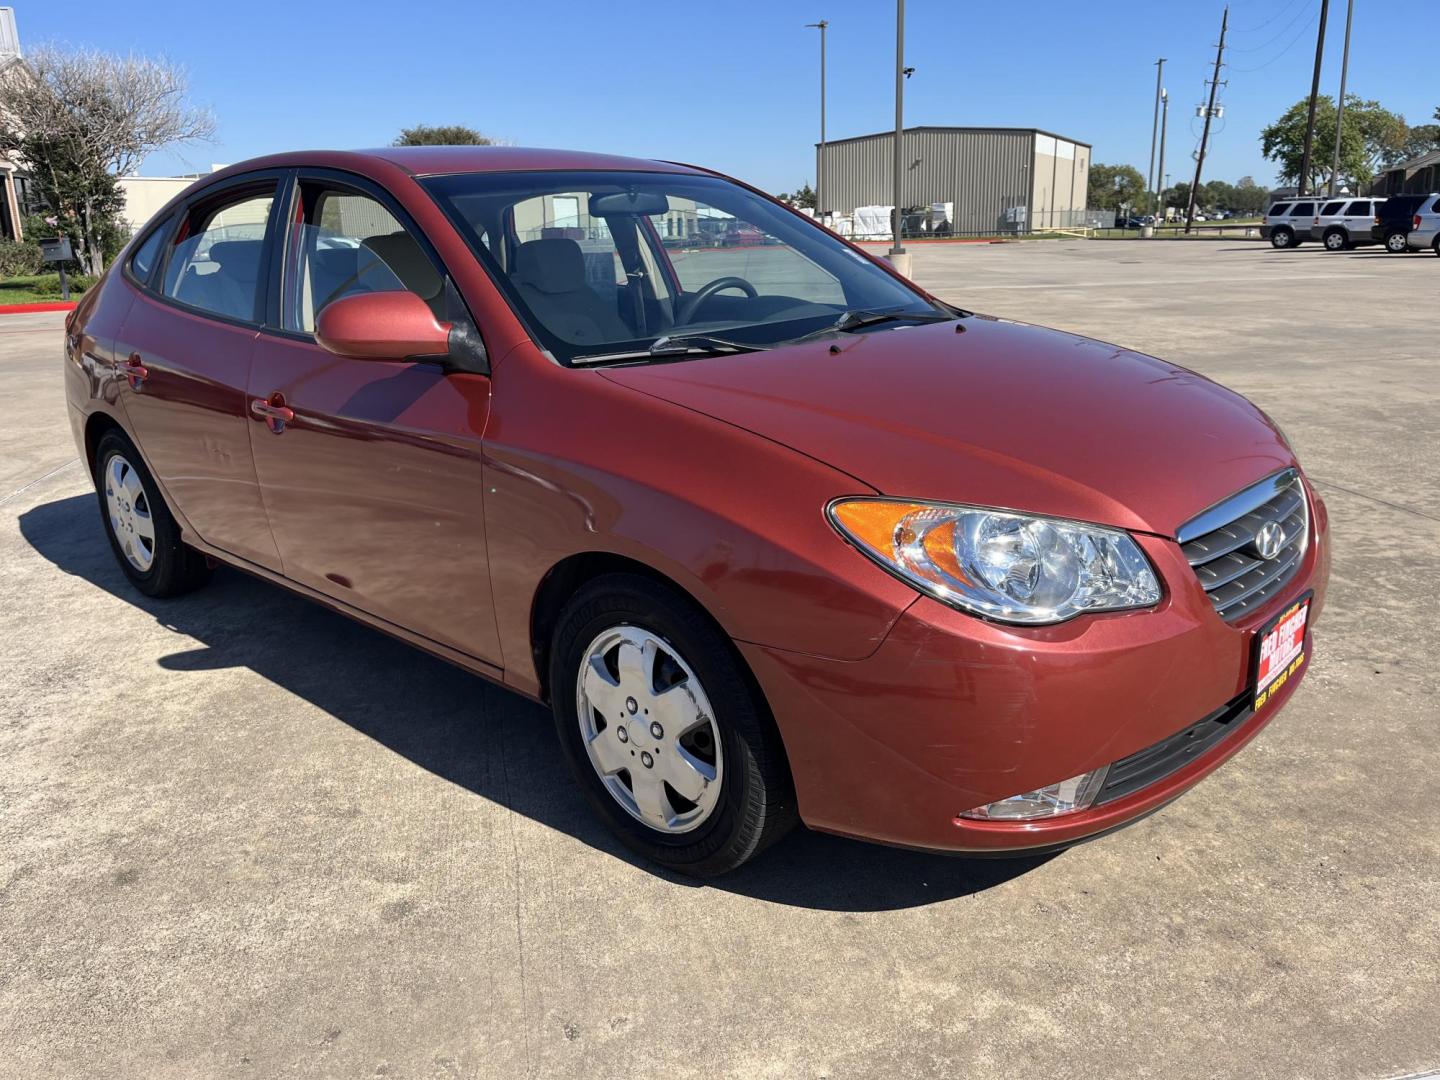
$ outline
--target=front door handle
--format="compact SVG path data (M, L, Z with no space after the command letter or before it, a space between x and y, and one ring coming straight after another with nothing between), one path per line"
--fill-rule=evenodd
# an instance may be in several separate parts
M131 390L139 391L143 382L150 374L148 370L143 364L142 359L139 353L132 353L119 367L120 374L127 379Z
M283 394L275 392L267 399L251 399L250 410L253 415L264 419L270 431L276 434L283 433L285 425L294 421L294 411L286 406Z

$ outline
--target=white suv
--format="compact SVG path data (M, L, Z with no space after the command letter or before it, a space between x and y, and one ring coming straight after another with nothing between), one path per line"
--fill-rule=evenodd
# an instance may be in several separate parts
M1423 250L1429 248L1440 256L1440 195L1418 206L1414 215L1412 227L1406 238L1407 247L1413 250Z
M1310 236L1310 231L1317 208L1317 202L1312 196L1301 199L1280 200L1272 204L1266 214L1261 230L1262 237L1268 238L1275 249L1294 248Z
M1357 245L1372 243L1371 229L1385 199L1357 198L1339 198L1317 203L1318 209L1310 228L1309 238L1321 241L1328 251L1345 250Z

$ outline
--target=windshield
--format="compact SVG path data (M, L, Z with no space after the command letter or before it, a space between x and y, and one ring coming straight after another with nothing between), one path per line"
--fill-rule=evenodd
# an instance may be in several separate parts
M715 177L663 173L602 171L477 173L438 177L423 181L542 344L564 364L684 353L768 347L825 329L849 312L884 313L895 318L862 322L880 329L902 324L907 317L936 318L938 308L821 228L738 185Z

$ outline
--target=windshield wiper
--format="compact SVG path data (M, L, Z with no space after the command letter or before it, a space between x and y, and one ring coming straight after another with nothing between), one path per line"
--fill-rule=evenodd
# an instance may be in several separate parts
M951 321L955 316L938 312L892 311L878 311L862 309L852 309L843 313L831 324L791 340L788 344L798 343L838 332L850 332L864 327L892 321L938 322Z
M571 363L582 365L630 360L691 355L710 355L768 351L769 347L738 342L706 334L681 334L677 335L663 335L655 340L643 351L638 350L573 357Z

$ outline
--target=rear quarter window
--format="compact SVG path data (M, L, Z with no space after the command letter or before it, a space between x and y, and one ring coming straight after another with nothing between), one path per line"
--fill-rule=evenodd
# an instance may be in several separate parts
M1280 203L1271 207L1269 211L1269 216L1281 216L1287 213L1290 207L1289 203Z
M1344 205L1343 201L1335 201L1325 205L1321 212L1321 216L1328 216L1340 214L1341 209Z

